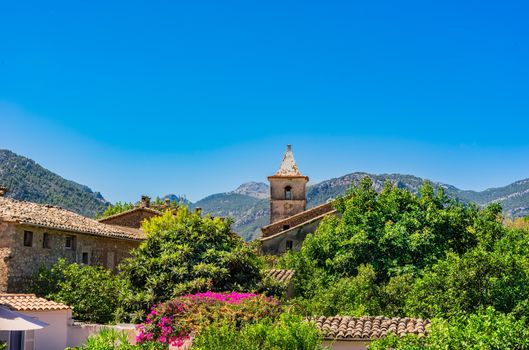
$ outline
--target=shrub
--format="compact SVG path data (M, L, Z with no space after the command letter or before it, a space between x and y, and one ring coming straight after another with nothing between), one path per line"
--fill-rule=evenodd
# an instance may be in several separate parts
M248 291L256 289L261 277L261 262L254 251L242 241L240 237L231 232L230 221L224 221L219 218L202 217L197 213L191 212L185 207L181 207L175 212L167 212L162 216L152 218L141 227L147 234L147 239L132 253L133 257L129 259L120 267L131 291L128 296L133 302L125 298L124 303L129 311L146 310L153 304L166 301L188 293L204 292L209 290L218 291Z
M0 350L6 350L7 348L7 343L6 343L2 341L0 341Z
M447 320L439 319L434 319L429 334L425 337L407 336L402 338L394 335L374 342L370 345L370 350L394 349L399 350L409 350L430 349L434 350L455 349L483 349L492 350L515 349L521 350L529 348L529 331L524 319L517 320L512 316L503 314L490 307L483 311L473 314L462 314Z
M41 268L35 277L32 288L35 294L73 307L73 318L77 320L98 323L108 323L114 320L114 313L118 305L118 300L117 296L121 293L122 288L122 284L118 276L114 275L111 271L102 267L96 267L84 265L72 264L67 265L64 259L60 259L51 269Z
M105 328L95 335L88 338L85 345L74 348L70 348L70 350L142 350L164 350L167 348L163 344L151 342L142 343L142 344L133 345L129 343L127 333L123 331L117 331L113 329L109 329Z
M201 350L299 350L312 350L323 349L322 344L322 335L314 325L304 321L300 316L296 316L286 313L281 315L278 320L265 319L252 324L247 324L239 329L234 325L229 323L224 323L220 325L211 325L207 327L194 339L192 349Z
M529 297L529 259L506 252L487 251L477 248L461 256L451 254L430 269L427 269L422 277L415 280L411 291L408 296L405 309L409 315L428 317L456 315L461 312L473 313L490 305L500 312L509 313L515 309L520 310Z
M308 299L302 298L296 298L292 302L296 310L300 313L306 315L315 315L319 316L324 315L339 315L362 316L372 314L380 314L380 309L378 293L378 287L376 284L376 275L372 265L361 265L358 269L358 274L353 277L344 277L332 283L330 283L328 287L319 289L315 294L313 298Z
M138 337L138 342L153 341L169 344L180 345L187 339L209 325L221 321L238 328L245 323L254 322L262 318L276 318L282 310L279 303L273 298L247 293L219 293L207 292L183 296L165 303L160 304L152 308L144 324L139 326L140 333Z

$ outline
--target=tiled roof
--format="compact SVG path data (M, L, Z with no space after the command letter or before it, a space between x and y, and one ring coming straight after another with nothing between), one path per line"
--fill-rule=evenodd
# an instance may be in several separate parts
M71 308L64 304L59 303L35 296L34 294L0 294L0 305L5 305L15 311L41 311L62 310L66 310Z
M414 334L420 337L426 335L430 324L430 320L407 318L391 318L380 316L366 316L360 317L337 316L333 317L328 317L310 318L309 320L315 322L317 327L323 332L326 339L349 340L371 340L386 337L389 333L393 333L399 336L404 336L408 334Z
M314 220L329 214L336 212L333 201L308 209L302 212L281 220L275 222L261 228L263 234L260 239L265 240L269 237L275 235L279 233L285 232L299 226L304 225ZM284 225L290 227L286 230L283 229Z
M105 224L61 208L55 206L39 204L0 197L0 221L14 222L28 225L87 234L117 238L136 240L141 240L145 238L143 231L137 229Z
M103 223L111 219L113 219L119 217L124 216L137 211L142 211L154 214L159 215L163 214L163 212L159 210L146 207L136 207L119 213L102 218L97 220L98 222L102 222Z
M266 277L279 281L280 283L289 284L293 277L295 272L295 270L270 269L272 270L268 270Z

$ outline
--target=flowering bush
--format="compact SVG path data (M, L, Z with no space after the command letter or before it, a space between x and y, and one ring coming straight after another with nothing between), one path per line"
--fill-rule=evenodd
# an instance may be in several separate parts
M189 294L164 303L153 306L144 323L139 328L138 342L155 341L176 346L180 346L193 335L198 333L202 329L216 322L221 322L230 324L237 328L246 323L251 323L263 318L276 318L281 313L281 307L278 301L273 298L250 293L239 293L235 292L227 293L204 292L206 293Z

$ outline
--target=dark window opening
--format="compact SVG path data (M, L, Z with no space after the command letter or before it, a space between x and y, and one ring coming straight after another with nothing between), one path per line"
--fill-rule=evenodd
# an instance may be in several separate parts
M283 230L288 230L290 227L290 225L283 225Z
M82 255L82 264L88 265L89 263L89 256L88 252L83 252Z
M286 249L288 250L292 250L293 248L293 241L291 240L287 240L286 243Z
M42 247L47 249L51 248L50 239L50 235L48 233L44 233L43 236Z
M74 250L75 248L75 236L66 236L65 244L65 248Z
M28 247L32 247L33 237L33 232L29 231L24 231L24 246Z
M292 200L292 190L291 186L287 186L286 188L285 186L285 200Z

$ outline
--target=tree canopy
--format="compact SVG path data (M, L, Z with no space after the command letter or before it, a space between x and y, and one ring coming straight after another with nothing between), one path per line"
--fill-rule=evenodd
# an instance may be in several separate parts
M527 251L527 233L507 228L502 224L501 207L494 204L483 209L471 204L448 200L440 187L436 194L431 185L426 182L417 196L388 182L380 193L374 191L370 178L365 178L358 187L352 188L347 194L336 201L337 215L326 218L314 234L308 235L300 251L285 255L279 263L296 269L296 288L299 296L295 303L302 313L331 316L337 314L361 315L414 316L428 317L453 315L460 312L473 312L492 305L499 311L524 313L529 299L529 262Z
M202 217L199 213L190 211L185 207L180 207L175 212L169 211L144 223L142 227L148 238L136 249L132 252L132 258L126 260L120 268L131 292L126 303L133 309L142 303L144 310L155 303L173 298L183 294L204 291L246 291L255 289L261 279L261 261L253 249L243 242L241 238L231 231L231 222L220 218Z

